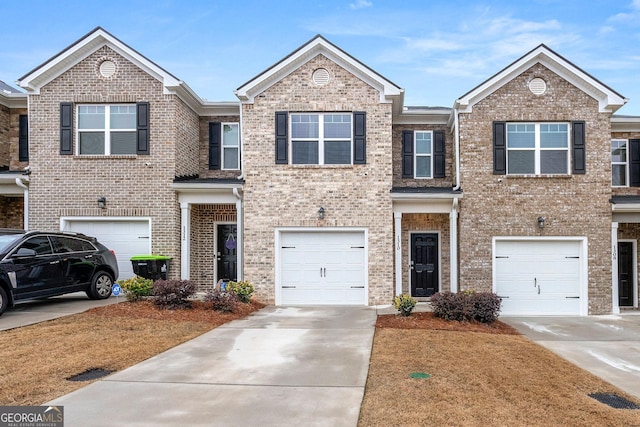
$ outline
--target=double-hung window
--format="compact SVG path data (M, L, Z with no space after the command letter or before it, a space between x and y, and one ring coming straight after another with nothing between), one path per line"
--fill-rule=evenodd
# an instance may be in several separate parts
M291 164L316 164L320 165L339 164L352 164L352 128L352 114L338 113L295 113L290 115L291 129Z
M136 104L126 104L124 105L77 105L77 155L129 155L137 153Z
M506 123L507 174L527 174L536 175L569 174L569 150L570 132L568 123Z
M222 123L222 169L233 170L239 169L239 155L240 151L239 138L239 123Z
M414 137L415 145L414 149L415 159L415 178L432 178L433 176L432 172L433 168L433 146L432 142L433 138L433 133L430 131L416 131Z
M615 139L611 141L612 180L612 186L617 187L628 186L628 147L626 139Z

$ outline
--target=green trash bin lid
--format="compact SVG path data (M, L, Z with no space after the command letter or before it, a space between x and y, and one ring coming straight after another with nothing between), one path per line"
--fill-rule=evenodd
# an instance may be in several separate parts
M161 255L148 254L146 255L136 255L130 258L131 261L145 261L164 260L170 260L171 258L172 257Z

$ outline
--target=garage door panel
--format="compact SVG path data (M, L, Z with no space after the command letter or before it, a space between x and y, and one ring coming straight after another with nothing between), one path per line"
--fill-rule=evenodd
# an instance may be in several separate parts
M150 245L149 224L148 220L124 220L120 221L98 220L68 220L64 231L70 231L79 232L97 238L99 242L115 252L118 261L119 273L119 280L128 279L134 275L130 258L135 255L146 254L150 253Z
M502 307L502 314L580 314L580 304L581 268L583 262L581 258L581 241L574 241L526 240L524 241L497 241L495 250L494 275L496 292L503 298Z
M364 232L349 232L329 231L327 232L282 232L280 237L281 249L280 271L281 299L282 304L326 304L336 305L345 304L365 304L365 286Z

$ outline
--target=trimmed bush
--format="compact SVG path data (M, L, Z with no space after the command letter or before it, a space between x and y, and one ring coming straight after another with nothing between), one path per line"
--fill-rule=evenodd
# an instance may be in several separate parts
M254 287L251 283L247 281L243 281L237 282L232 281L226 284L226 290L236 295L242 303L249 303L251 297L254 291Z
M417 300L406 294L401 294L394 297L393 304L394 308L398 310L400 315L405 316L409 316L415 307L417 302Z
M212 309L217 311L228 312L233 312L237 306L240 302L240 301L235 293L225 291L221 291L217 289L211 289L205 294L204 300L212 304Z
M197 289L195 283L189 280L158 280L153 283L154 304L155 304L163 308L173 309L180 308L190 308L192 305L188 299L194 295Z
M139 276L133 276L132 278L120 281L118 283L124 291L127 301L133 302L141 299L148 296L152 295L153 291L153 280L144 278Z
M431 298L431 303L433 310L435 316L443 318L447 320L468 321L474 320L484 323L491 323L498 319L501 304L501 300L495 293L483 292L466 291L461 293L443 292L434 294Z

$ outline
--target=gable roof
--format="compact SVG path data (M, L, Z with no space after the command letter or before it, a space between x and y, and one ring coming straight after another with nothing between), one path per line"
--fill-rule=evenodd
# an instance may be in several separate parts
M236 89L235 94L243 103L253 103L254 98L316 56L321 54L356 76L380 92L380 101L384 103L393 102L393 98L400 98L397 104L401 110L404 90L347 53L330 42L321 35L317 35L299 48L280 61Z
M201 115L214 112L218 114L238 114L239 108L236 102L208 102L203 100L184 82L112 35L101 27L96 28L56 55L18 79L17 83L31 94L38 94L41 88L102 47L107 46L162 83L164 94L174 94L184 101L188 106Z
M463 112L470 112L474 105L537 63L541 64L598 101L599 105L599 111L613 113L625 104L628 100L624 97L567 60L543 44L540 45L456 100L454 107Z

